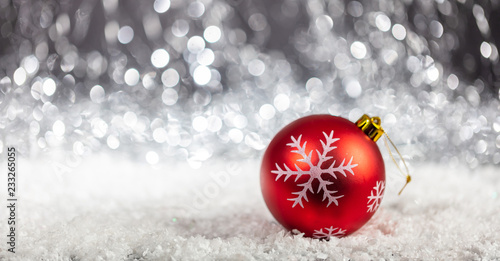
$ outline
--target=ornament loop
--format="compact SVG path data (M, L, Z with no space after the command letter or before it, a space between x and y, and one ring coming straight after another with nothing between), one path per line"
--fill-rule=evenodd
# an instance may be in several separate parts
M364 114L356 123L357 126L367 135L375 142L382 136L384 132L380 125L381 125L381 121L379 117L374 117L370 118L368 115Z
M384 142L387 149L388 150L392 160L397 167L400 172L401 173L406 176L406 182L403 187L399 192L398 195L401 195L402 192L409 182L411 182L411 176L410 176L408 168L404 159L399 151L386 132L384 132L385 136ZM387 140L388 140L397 153L401 159L405 168L406 172L407 173L403 172L393 155Z
M402 174L406 176L406 182L405 184L398 194L399 196L403 190L410 181L411 183L411 176L409 175L409 171L405 161L397 148L388 135L381 126L381 121L379 117L370 117L365 114L355 123L359 128L375 142L383 135L385 135L384 143L389 153L391 158L398 169ZM403 172L399 165L396 161L387 141L388 140L397 153L401 159L405 168L406 172L407 173Z

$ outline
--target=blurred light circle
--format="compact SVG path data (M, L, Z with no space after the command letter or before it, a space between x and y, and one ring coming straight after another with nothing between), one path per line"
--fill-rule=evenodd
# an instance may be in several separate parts
M46 148L47 144L47 143L44 137L40 137L37 141L37 145L41 148L44 149L42 148Z
M127 44L131 42L132 41L134 36L134 32L132 28L129 26L122 26L118 32L118 41L123 44Z
M197 54L197 61L199 64L207 66L212 64L214 61L215 57L214 52L210 49L206 48Z
M199 66L197 66L193 72L193 78L195 83L199 85L205 85L210 82L211 78L211 72L209 68L205 66L201 65Z
M154 51L151 56L151 64L157 68L162 68L166 66L169 62L170 56L168 52L164 49L158 49Z
M175 69L170 68L170 69L165 70L162 74L161 79L164 86L169 87L173 87L178 84L180 77L178 73Z
M290 101L289 97L285 94L281 93L281 94L276 95L274 99L274 105L278 111L282 112L288 109L290 105Z
M14 81L17 85L21 85L25 83L26 79L27 78L25 69L21 67L17 68L19 69L16 69L13 75L13 79Z
M220 130L222 127L222 120L217 116L213 115L209 117L208 116L207 123L207 129L212 132L216 132Z
M356 1L350 1L347 6L347 11L351 16L356 17L360 17L363 13L363 6L360 2Z
M396 60L397 62L398 57L398 53L395 51L391 49L385 49L387 50L382 50L382 57L385 62L389 65L392 65Z
M235 143L241 143L243 140L244 136L242 131L238 129L234 128L230 130L228 134L230 139Z
M177 37L181 37L185 36L188 32L190 27L188 22L182 19L178 19L180 20L177 20L173 23L171 28L172 32L173 35Z
M23 59L23 66L26 71L27 74L33 74L37 72L39 68L39 62L37 58L33 55L30 55Z
M218 41L221 37L222 33L218 26L209 26L204 30L204 34L203 34L206 41L210 43L214 43Z
M115 136L113 135L109 135L106 141L106 142L109 148L113 149L117 149L119 147L120 143L119 139Z
M270 104L265 104L260 107L259 112L260 117L266 120L268 120L272 119L275 115L275 107Z
M439 38L441 37L444 31L444 29L441 23L435 20L432 20L429 26L430 32L434 37Z
M131 68L127 70L124 75L124 80L127 85L132 86L133 86L139 83L140 77L139 73L135 68Z
M429 80L433 82L434 81L438 80L440 74L438 69L434 66L430 67L427 71L427 76Z
M385 116L383 120L384 124L395 124L397 121L397 119L395 115L391 113L390 113L386 115Z
M165 129L161 128L156 128L153 132L153 139L158 143L163 143L167 141L167 138L168 134Z
M211 93L208 91L200 88L200 89L194 92L193 97L195 103L199 105L205 106L209 104L211 100Z
M192 17L196 18L200 17L204 14L205 10L205 8L204 4L198 1L195 1L190 4L187 9L187 14Z
M43 81L42 88L43 92L48 96L52 96L55 93L56 89L56 85L55 81L51 78L47 78Z
M404 26L400 24L395 24L392 28L392 33L395 39L400 40L404 40L406 37L406 30Z
M459 131L459 136L462 141L468 140L469 139L473 137L473 129L469 126L462 126Z
M206 130L208 126L208 123L206 118L202 116L198 116L194 118L192 122L193 129L198 132L202 132Z
M65 125L62 121L58 120L56 121L55 121L52 127L53 133L57 136L63 136L65 133Z
M205 42L203 38L199 36L193 36L188 40L187 45L188 50L193 53L197 53L201 51L205 48Z
M155 0L153 7L156 12L159 13L165 13L170 7L170 0Z
M230 43L233 44L237 45L238 44L245 43L247 40L247 35L244 30L238 28L228 32L228 38Z
M156 86L156 72L149 72L145 74L144 75L142 81L144 88L149 90L153 90Z
M488 147L488 143L484 140L479 140L476 144L475 148L475 152L478 154L480 154L485 153Z
M69 72L73 70L78 61L79 56L75 53L77 52L69 52L64 55L63 56L60 66L61 66L61 70L64 72ZM89 63L89 68L91 68L90 64L90 60Z
M490 44L486 42L482 42L480 46L480 51L482 56L486 58L490 58L490 57L492 53L492 48Z
M31 89L31 94L34 99L38 100L42 97L40 96L43 92L42 88L42 82L40 81L36 81L32 84ZM1 91L0 94L2 93Z
M391 21L389 17L382 13L380 13L376 16L375 21L375 23L377 27L380 31L386 32L390 30L391 26Z
M362 89L360 84L357 80L353 79L350 79L346 81L345 85L345 89L349 97L354 98L356 98L360 96L362 92Z
M315 77L311 77L311 78L307 80L306 85L306 89L309 93L310 92L316 89L322 89L323 87L323 83L320 78Z
M321 15L316 18L315 23L318 30L323 32L327 32L332 29L334 24L332 19L330 16L326 15Z
M178 98L178 94L176 90L171 88L167 89L165 89L162 94L162 100L164 104L169 105L173 105L176 103L177 103Z
M242 129L246 127L248 123L248 121L247 119L244 115L238 114L234 117L233 122L234 126L237 128Z
M350 63L350 59L346 54L342 53L339 53L335 55L334 60L334 64L338 69L343 70L347 69L348 68Z
M130 111L128 111L124 114L123 119L125 124L130 127L134 127L137 123L137 116L134 112Z
M263 14L259 13L254 13L249 17L248 22L249 27L254 31L263 31L267 26L267 22L266 18Z
M362 42L356 41L354 42L353 42L350 48L351 54L352 54L354 58L361 59L365 58L367 51L366 47Z
M70 17L65 13L61 13L56 20L56 30L59 35L65 35L69 32L70 28Z
M105 95L105 91L102 86L98 85L96 85L91 89L90 94L90 96L91 100L95 103L100 103L104 101Z
M259 76L263 74L265 70L266 66L265 65L262 61L258 59L253 59L255 60L250 61L248 65L248 72L254 76Z
M42 60L46 58L48 54L49 50L49 48L47 42L43 41L37 45L35 50L35 54L38 59Z
M146 160L149 164L154 165L158 163L159 163L159 156L156 152L152 151L148 151L145 156Z
M409 71L413 73L414 73L420 69L421 67L421 63L420 59L414 56L410 56L407 60L406 65Z
M458 87L459 83L459 81L458 77L454 74L450 74L447 79L447 83L448 87L452 90L454 90Z
M348 115L348 119L352 121L354 121L363 115L363 111L359 108L355 108L351 110L350 111Z

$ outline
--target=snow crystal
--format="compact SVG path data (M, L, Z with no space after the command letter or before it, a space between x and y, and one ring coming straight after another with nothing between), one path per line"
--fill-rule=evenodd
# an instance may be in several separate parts
M462 166L455 168L432 164L413 166L413 180L400 197L396 195L404 178L394 177L389 172L385 187L385 197L372 219L357 232L342 238L331 237L329 241L303 237L287 231L273 219L266 207L260 193L258 169L260 162L253 160L242 162L228 162L213 160L203 169L193 170L185 163L167 165L160 162L155 166L105 155L82 159L79 165L66 166L64 176L54 169L56 162L19 159L20 173L19 232L17 254L7 253L3 245L0 252L0 260L239 260L376 260L380 259L401 260L498 260L500 256L500 227L498 194L500 183L497 167L481 166L472 172ZM325 237L340 230L324 228L319 231ZM205 192L206 188L218 188L208 196ZM6 220L6 213L1 211L0 220ZM0 233L5 234L6 227L2 225ZM5 202L5 196L1 195L0 201Z

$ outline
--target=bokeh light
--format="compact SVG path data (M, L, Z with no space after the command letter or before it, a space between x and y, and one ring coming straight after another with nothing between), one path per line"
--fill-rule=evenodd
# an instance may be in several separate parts
M119 42L123 44L127 44L131 42L133 40L134 36L134 32L131 26L124 26L120 28L117 35L118 39Z
M105 0L99 5L64 3L51 0L23 7L22 12L2 2L3 11L0 15L2 54L0 61L0 126L4 139L23 141L26 155L62 149L81 157L105 150L125 151L152 165L171 159L189 161L194 167L215 156L257 158L279 128L302 116L319 113L330 113L354 120L364 113L380 116L392 137L410 159L430 159L452 165L461 162L473 168L486 163L500 164L499 142L500 122L498 115L500 92L497 82L500 75L497 26L494 21L496 7L482 2L465 4L460 1L409 2L404 4L363 1L334 2L302 1L187 1L153 0L138 4L114 0Z
M164 49L158 49L154 51L151 56L151 62L153 65L154 66L158 68L162 68L166 66L169 62L170 58L169 53Z

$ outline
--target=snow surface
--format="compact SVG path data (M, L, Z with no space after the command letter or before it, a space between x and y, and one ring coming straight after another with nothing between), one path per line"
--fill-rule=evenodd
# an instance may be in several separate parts
M370 222L357 232L345 238L322 241L291 234L283 229L268 212L261 195L259 184L259 159L242 162L226 162L219 160L205 163L201 169L194 170L187 165L160 164L155 166L105 155L85 158L77 167L63 166L53 161L18 159L19 172L18 233L16 255L6 252L6 243L0 245L0 260L340 260L344 259L361 260L435 260L500 260L500 175L498 167L485 166L472 170L462 166L451 167L429 163L412 167L413 181L398 198L397 192L405 178L392 175L395 171L389 167L385 196L379 209ZM1 235L6 235L6 211L1 211ZM7 181L2 179L0 183L3 192ZM2 192L0 201L7 202Z

